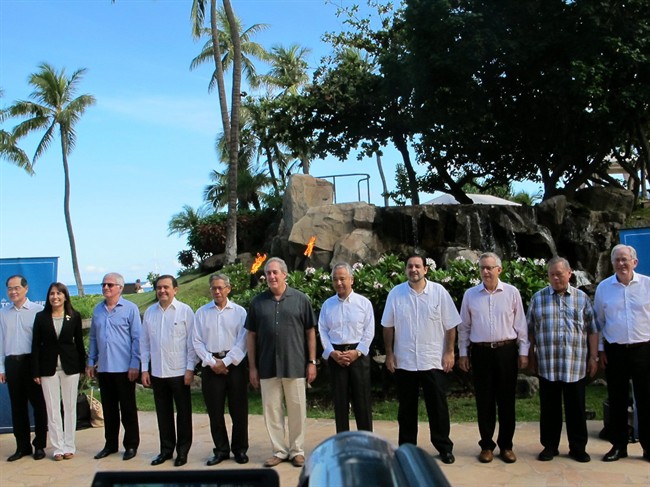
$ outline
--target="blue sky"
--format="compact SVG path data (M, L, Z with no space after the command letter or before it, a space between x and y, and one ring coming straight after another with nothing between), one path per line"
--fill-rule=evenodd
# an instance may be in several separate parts
M3 106L27 97L32 92L26 80L42 61L71 73L78 68L88 68L78 92L93 94L97 100L77 125L77 144L70 157L72 197L71 212L83 282L98 283L105 272L118 270L130 281L145 277L149 271L175 273L179 266L176 254L185 247L185 238L166 236L169 218L186 204L197 207L202 203L201 194L211 169L219 167L212 145L221 127L216 94L206 93L211 69L208 65L190 72L189 64L204 43L192 40L189 17L191 0L99 0L68 0L26 1L0 0L0 86L4 91ZM74 283L63 214L63 172L58 138L35 166L36 175L31 177L5 161L0 161L0 257L59 256L59 279L69 284ZM315 67L328 48L320 39L325 31L340 30L342 23L335 15L336 7L321 0L234 0L234 7L243 24L266 23L271 27L255 38L266 47L296 43L311 49L310 66ZM360 164L354 159L345 164L335 161L315 162L311 174L318 175L359 172L371 172L371 200L380 203L380 182L373 159ZM395 157L385 161L389 184L394 184ZM339 201L356 199L356 186L346 194L339 193ZM25 142L27 153L33 154L37 137Z

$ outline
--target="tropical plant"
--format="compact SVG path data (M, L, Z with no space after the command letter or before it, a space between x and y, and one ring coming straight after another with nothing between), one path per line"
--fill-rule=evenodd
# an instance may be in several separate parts
M30 159L26 152L18 146L16 138L13 134L2 129L0 132L0 157L17 166L24 169L30 176L34 174ZM0 122L4 122L8 115L6 109L0 109ZM5 93L0 89L0 98Z
M268 59L271 64L271 68L269 72L261 77L261 81L272 89L281 89L279 96L287 94L297 95L300 88L305 85L309 81L309 77L307 73L308 64L305 58L312 51L297 44L293 44L288 47L277 45L272 47Z
M6 110L10 117L29 117L14 128L12 135L16 140L30 133L46 130L38 144L32 160L32 167L46 151L58 130L60 139L64 174L64 214L70 247L73 270L79 296L85 295L78 263L75 240L70 213L70 182L68 158L75 146L76 140L75 126L87 108L95 103L95 98L91 95L86 94L74 97L86 69L77 70L67 77L64 68L59 72L49 64L43 62L39 67L39 71L29 76L29 84L35 88L29 97L36 101L17 101Z
M229 157L229 185L228 214L225 250L225 262L234 263L237 253L237 188L241 92L242 55L240 34L237 28L237 23L230 0L223 0L224 11L228 22L228 28L232 45L232 64L233 68L231 106L231 113L228 112L228 103L225 90L224 69L221 61L220 32L217 20L216 0L210 0L210 30L213 52L213 58L216 69L215 74L218 90L223 132L227 142ZM192 31L195 38L200 38L204 27L207 0L193 0L191 9Z
M243 72L246 76L247 83L252 87L259 86L260 81L256 71L255 59L265 61L269 59L269 53L259 44L253 41L252 37L269 28L269 24L255 24L243 30L240 18L236 18L236 29L239 33L242 56L241 60ZM233 64L233 46L229 22L224 8L218 8L216 12L219 29L219 41L221 56L221 64L224 71L229 69ZM196 69L204 63L214 63L214 51L211 33L211 28L201 27L199 37L208 37L200 54L191 61L190 70ZM213 90L217 82L216 68L209 82L209 91Z
M184 205L182 211L173 215L168 224L168 235L170 236L175 234L180 235L188 234L206 215L205 209L201 207L197 209L192 208L190 205Z

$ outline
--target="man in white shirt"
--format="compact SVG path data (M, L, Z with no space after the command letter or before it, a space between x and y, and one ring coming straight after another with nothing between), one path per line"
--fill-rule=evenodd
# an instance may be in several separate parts
M172 458L175 449L177 454L174 466L186 465L188 453L192 443L192 408L190 387L194 378L194 368L198 360L192 344L194 317L191 307L174 298L178 291L178 284L176 278L170 275L162 275L155 280L154 287L158 302L147 309L144 315L140 340L140 350L142 362L142 384L146 387L152 386L159 430L160 454L152 460L151 465L159 465ZM174 404L176 408L176 429L174 423Z
M430 438L434 447L439 451L441 461L446 464L454 463L453 444L450 438L450 420L446 395L447 385L447 374L453 369L456 326L462 321L451 297L444 287L425 278L428 271L424 256L414 255L408 258L406 265L407 282L395 286L389 293L382 319L384 343L386 351L386 366L390 373L395 373L399 404L398 413L399 435L399 445L406 443L417 444L418 422L418 391L422 387L429 420Z
M35 437L32 443L34 448L33 459L39 460L45 457L47 430L47 417L46 406L41 386L32 380L30 357L32 348L33 325L35 316L44 307L27 299L28 287L27 281L22 275L9 276L6 282L7 294L13 305L3 307L0 313L0 383L7 383L11 404L13 433L16 440L17 450L7 460L11 462L32 454L32 444L30 444L30 422L28 412L28 403L32 404L35 426Z
M323 347L323 358L328 360L331 380L337 433L349 430L349 405L351 401L358 430L372 431L372 418L370 386L370 368L369 347L374 337L375 327L373 307L369 300L353 291L352 286L354 281L353 270L347 262L334 265L332 272L333 287L337 294L329 298L323 303L318 324L320 337Z
M513 450L513 438L516 424L515 401L518 368L527 368L529 345L526 317L519 291L513 286L503 282L498 278L502 270L501 260L495 253L487 252L479 256L479 266L482 283L467 290L464 295L460 313L462 321L458 327L459 345L459 368L467 373L470 369L470 350L477 411L481 452L478 460L484 464L493 461L493 451L498 444L501 458L505 463L513 463L517 460ZM496 425L498 407L499 432L496 443L492 440Z
M232 450L235 461L242 465L249 461L247 454L248 446L248 374L242 362L246 355L246 346L247 332L245 328L246 310L228 299L231 288L229 277L222 273L211 275L209 280L213 301L198 309L195 318L194 348L202 364L202 389L210 421L211 434L214 444L214 456L207 461L208 466L216 465L229 458ZM228 407L232 422L232 442L229 442L224 416L226 397L228 401Z
M597 287L594 304L597 325L601 338L599 353L600 366L605 369L608 389L609 409L609 439L613 446L609 452L603 457L603 461L611 462L627 456L627 414L629 391L629 381L632 380L639 427L639 438L645 460L650 461L650 277L635 272L638 262L636 250L630 246L619 244L614 247L611 254L611 259L615 274L601 282Z

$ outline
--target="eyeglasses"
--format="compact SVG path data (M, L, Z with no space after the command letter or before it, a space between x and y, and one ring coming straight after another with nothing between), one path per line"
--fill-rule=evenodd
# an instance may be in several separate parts
M229 288L226 286L213 286L215 287L210 287L210 290L214 292L215 291L220 291L218 292L224 291L222 290Z
M500 267L495 265L496 266L481 266L478 268L482 271L485 270L492 271L494 269Z
M105 287L109 287L107 288L111 289L116 286L120 286L118 284L114 283L103 283L101 284L102 288Z

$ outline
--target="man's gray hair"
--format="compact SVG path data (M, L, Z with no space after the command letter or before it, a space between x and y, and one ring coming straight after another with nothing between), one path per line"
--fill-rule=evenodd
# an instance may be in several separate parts
M558 263L562 263L565 270L571 271L572 269L570 264L568 260L565 258L559 256L555 256L549 260L547 267L549 269L554 265Z
M107 278L109 277L115 279L116 283L121 287L123 288L125 282L124 277L120 274L115 272L112 272L108 273L104 276L103 281Z
M634 247L628 245L622 244L618 244L612 249L611 254L611 261L613 265L614 263L615 257L614 257L616 252L620 250L628 250L632 258L636 260L637 258L637 253Z
M354 272L353 269L349 263L345 262L341 262L336 264L332 267L331 276L333 279L335 271L339 268L343 268L346 269L350 277L353 277Z
M502 267L502 263L500 258L496 253L492 252L483 252L479 257L479 262L484 259L490 258L494 259L496 264L498 267Z
M285 274L288 274L288 268L286 262L282 259L278 257L271 257L266 263L264 267L265 274L267 270L269 265L274 262L278 263L282 272Z
M214 281L219 280L223 280L225 285L228 287L231 287L230 279L226 274L222 273L215 273L210 276L209 281L209 285L211 286Z

